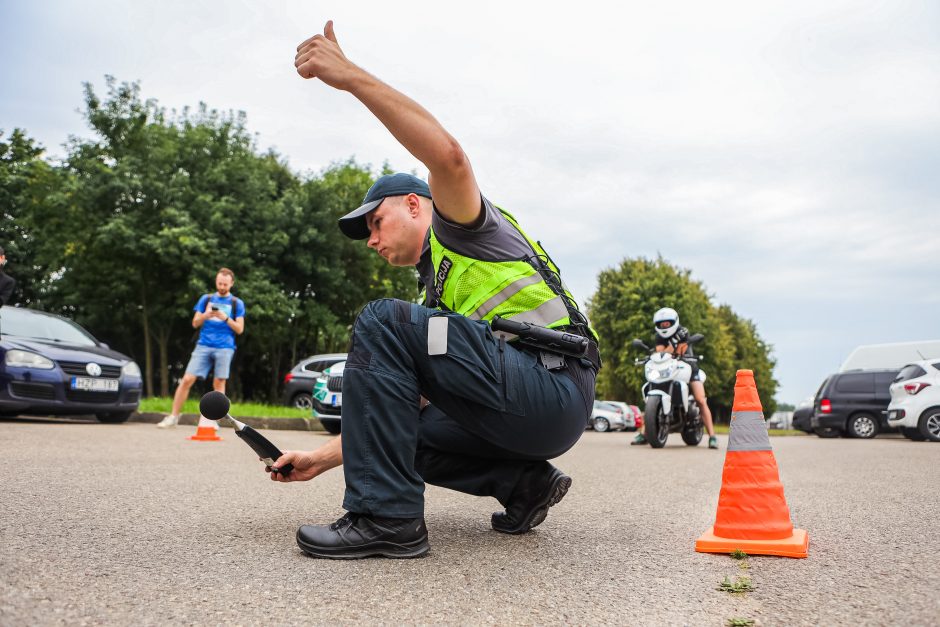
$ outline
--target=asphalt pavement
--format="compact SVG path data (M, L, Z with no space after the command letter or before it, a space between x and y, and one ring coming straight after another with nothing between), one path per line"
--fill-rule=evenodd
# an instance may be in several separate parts
M714 522L727 439L721 436L721 451L686 447L675 434L663 450L628 446L632 433L589 433L556 463L574 478L572 489L541 526L524 536L505 536L488 527L497 502L430 487L426 495L431 554L418 560L331 561L308 558L295 546L294 535L299 524L335 521L342 513L343 473L338 468L308 483L283 485L270 482L252 452L227 429L221 442L189 442L193 426L161 431L148 424L105 425L78 421L0 419L0 495L0 625L97 625L528 624L725 625L730 618L752 619L758 625L937 625L940 621L940 498L940 445L884 436L870 441L808 437L771 438L793 521L810 534L808 559L748 557L746 567L727 556L694 553L694 540ZM318 432L265 431L282 449L315 448L332 437ZM735 595L717 589L724 578L750 577L754 590Z

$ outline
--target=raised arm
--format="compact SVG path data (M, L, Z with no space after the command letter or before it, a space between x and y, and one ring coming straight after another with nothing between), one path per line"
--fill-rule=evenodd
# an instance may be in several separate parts
M459 144L426 109L413 100L381 81L347 59L340 47L334 33L332 21L327 21L323 35L315 35L298 46L295 61L297 72L305 79L316 78L334 88L350 92L367 107L404 147L427 167L430 173L429 184L435 205L440 213L448 220L463 225L472 225L479 219L482 209L480 192L468 158Z

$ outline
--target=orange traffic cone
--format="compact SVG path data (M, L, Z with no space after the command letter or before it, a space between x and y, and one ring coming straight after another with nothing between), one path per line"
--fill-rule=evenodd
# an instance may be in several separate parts
M189 440L200 441L221 441L222 439L217 433L217 428L216 423L200 415L199 421L196 434L188 437Z
M752 371L738 369L737 374L729 442L723 472L715 524L696 541L695 550L699 552L718 553L729 553L739 549L749 554L805 558L808 554L808 535L805 530L793 528L766 426Z

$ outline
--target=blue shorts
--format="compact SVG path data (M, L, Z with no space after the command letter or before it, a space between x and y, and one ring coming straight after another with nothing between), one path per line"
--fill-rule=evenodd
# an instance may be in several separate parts
M228 380L230 371L230 366L234 353L234 349L214 348L198 344L195 349L186 368L186 373L195 375L199 378L206 378L211 368L214 378Z

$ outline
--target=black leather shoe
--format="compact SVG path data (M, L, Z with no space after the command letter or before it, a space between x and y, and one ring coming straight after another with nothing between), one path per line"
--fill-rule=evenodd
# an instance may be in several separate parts
M423 518L409 519L376 517L349 512L331 525L303 525L297 531L297 543L304 552L313 557L337 559L355 559L376 556L395 558L413 558L425 555L429 550L427 529Z
M572 483L571 478L546 462L544 468L540 467L537 471L528 473L523 477L506 506L505 512L495 512L491 518L492 528L497 531L510 534L522 534L542 523L546 518L549 508L562 500Z

